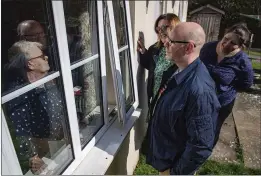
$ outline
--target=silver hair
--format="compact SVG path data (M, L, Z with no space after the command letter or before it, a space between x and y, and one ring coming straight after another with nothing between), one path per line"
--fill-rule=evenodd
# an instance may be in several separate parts
M30 57L29 53L34 46L35 48L35 46L42 50L43 49L43 45L37 42L33 42L23 40L19 41L13 44L11 48L8 51L8 58L10 62L13 58L15 58L14 56L21 54L23 54L25 56L26 60L29 59L30 59Z

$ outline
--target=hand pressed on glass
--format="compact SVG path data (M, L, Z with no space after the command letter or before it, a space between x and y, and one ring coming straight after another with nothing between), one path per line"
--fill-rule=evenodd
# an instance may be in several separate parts
M39 158L38 154L29 159L29 167L30 167L33 174L40 174L47 166L41 158Z

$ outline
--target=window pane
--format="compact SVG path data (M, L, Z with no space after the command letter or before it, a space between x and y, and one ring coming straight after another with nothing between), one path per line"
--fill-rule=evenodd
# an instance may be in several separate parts
M114 0L113 3L114 14L116 29L117 38L118 42L118 46L119 48L123 46L128 45L127 38L127 34L126 15L124 1L122 0Z
M98 53L98 40L97 36L98 28L97 28L96 1L77 0L79 1L71 0L63 1L65 17L68 43L71 64L78 61L89 57Z
M122 79L124 91L125 99L126 110L127 112L133 103L134 101L133 87L132 80L132 74L130 60L129 51L128 49L123 51L119 53L119 55L121 67Z
M55 40L55 35L53 23L52 12L50 11L51 7L48 1L42 0L34 0L36 1L28 0L23 1L15 0L1 0L2 6L3 14L9 14L2 17L2 24L4 24L2 28L2 44L2 60L1 58L2 66L2 93L14 91L14 89L10 89L10 87L6 87L7 83L14 80L17 80L17 75L23 76L27 71L30 75L29 79L27 83L16 81L22 86L35 81L34 77L33 75L43 72L36 77L41 78L49 74L50 72L59 70L59 61L57 51L57 46ZM28 47L21 46L21 41L27 41L36 42L38 43L37 47L40 48L41 52L31 53L33 52L28 51ZM38 67L39 59L42 55L48 57L49 65L44 67ZM10 10L12 13L10 16ZM23 53L20 52L21 49Z
M119 53L120 62L121 66L122 78L123 85L125 97L126 111L128 111L134 101L134 97L132 79L132 74L130 60L129 49L127 49ZM113 3L114 14L116 29L116 33L118 41L118 47L120 48L124 46L128 45L128 38L127 27L126 14L124 0L114 0Z
M62 92L61 82L60 77L56 79L48 82L2 105L3 110L6 118L13 142L23 174L60 174L63 169L72 161L73 157L71 146L71 142L69 134L65 102Z
M77 68L72 71L74 86L74 90L75 100L77 111L77 116L79 124L79 129L82 147L83 146L88 143L91 139L98 131L104 124L102 106L102 94L101 90L102 90L101 84L99 63L99 59L95 59L82 66Z
M38 174L59 174L73 161L73 153L71 147L71 142L68 121L67 110L64 97L62 78L57 78L14 98L2 105L15 148L23 173L24 174L32 174L31 172ZM2 17L2 23L5 24L2 29L2 59L2 91L4 95L10 93L16 95L14 91L26 85L36 82L44 77L60 70L59 58L52 11L51 1L41 0L2 0L2 6L3 14L9 14Z
M102 91L100 71L100 58L97 58L73 70L72 71L73 84L74 88L75 100L77 111L77 116L79 124L79 130L82 147L88 143L104 124L102 108ZM97 10L95 1L77 0L79 1L71 0L66 0L68 1L63 1L66 25L68 44L69 51L71 64L84 60L86 60L93 55L98 54L98 39L97 35L98 31L97 22L97 17L96 12Z
M113 66L111 62L114 56L113 51L112 40L110 24L108 10L107 2L105 1L103 1L104 22L105 38L105 53L106 65L106 69L107 95L108 109L109 117L109 121L113 119L118 116L120 118L116 100L117 97L116 97L113 73L112 70L113 70Z

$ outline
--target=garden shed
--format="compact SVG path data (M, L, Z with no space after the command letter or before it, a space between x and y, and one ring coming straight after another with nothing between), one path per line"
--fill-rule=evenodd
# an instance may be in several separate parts
M208 5L198 8L190 12L189 13L188 21L192 21L198 23L202 26L205 31L206 35L206 42L218 40L218 38L220 26L221 19L225 12L213 6L208 4Z

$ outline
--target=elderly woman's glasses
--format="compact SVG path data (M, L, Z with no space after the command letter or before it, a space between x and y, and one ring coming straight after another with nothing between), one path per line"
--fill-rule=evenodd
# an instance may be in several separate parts
M48 60L48 56L47 56L43 54L42 55L28 59L29 60L40 58L46 61Z

